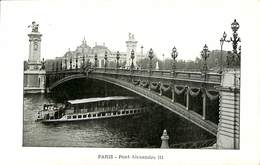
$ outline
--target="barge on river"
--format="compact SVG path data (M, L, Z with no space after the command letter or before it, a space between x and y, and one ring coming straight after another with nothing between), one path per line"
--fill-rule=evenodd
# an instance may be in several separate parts
M37 113L36 121L47 122L57 122L78 121L87 120L100 119L118 117L134 115L143 113L147 111L146 105L139 100L140 99L135 97L119 96L113 96L111 97L85 98L85 99L70 100L65 104L44 104L43 109Z

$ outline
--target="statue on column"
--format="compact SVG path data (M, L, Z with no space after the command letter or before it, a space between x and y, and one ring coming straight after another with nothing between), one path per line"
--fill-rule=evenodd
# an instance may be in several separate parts
M132 40L135 40L134 35L133 33L132 36Z
M132 38L132 36L130 32L129 32L128 36L129 34L129 40L133 39Z
M38 30L39 24L36 24L36 22L34 20L31 25L28 26L29 29L31 26L32 32L38 32Z
M127 34L129 35L129 40L135 40L134 36L135 35L131 33Z

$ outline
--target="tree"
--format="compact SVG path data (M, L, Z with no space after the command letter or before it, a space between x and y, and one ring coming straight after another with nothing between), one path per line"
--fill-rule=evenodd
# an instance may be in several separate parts
M150 59L147 57L138 61L136 61L137 66L141 68L142 69L149 69L150 65ZM156 67L157 60L159 63L159 67L160 69L160 65L161 61L156 58L158 57L154 57L152 60L152 69L155 69Z

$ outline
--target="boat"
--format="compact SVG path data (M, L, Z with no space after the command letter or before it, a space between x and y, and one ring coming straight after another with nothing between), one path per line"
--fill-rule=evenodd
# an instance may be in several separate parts
M77 121L88 120L101 119L119 117L134 115L140 114L146 112L147 110L145 103L141 102L140 98L125 96L113 96L109 97L104 97L88 98L72 100L68 100L65 104L56 104L52 103L43 105L43 109L37 113L36 121L46 122L44 123L53 122L62 122Z

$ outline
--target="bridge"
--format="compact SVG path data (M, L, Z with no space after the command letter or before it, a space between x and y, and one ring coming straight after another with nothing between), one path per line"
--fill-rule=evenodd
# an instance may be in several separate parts
M92 79L101 81L112 84L125 89L145 98L171 111L193 123L214 135L217 136L217 148L234 149L239 149L240 133L240 72L241 46L239 46L240 39L237 32L240 26L236 20L230 25L233 32L231 39L226 41L227 36L225 32L220 40L220 70L221 74L210 72L207 65L207 59L209 56L209 51L206 44L201 52L202 71L180 71L176 70L176 59L178 55L177 49L174 47L171 54L172 60L172 71L166 70L152 70L153 49L149 49L148 56L150 61L149 70L141 69L135 69L134 65L135 53L133 48L128 54L132 62L131 66L127 65L121 65L132 68L124 69L119 68L120 53L118 50L115 57L116 61L116 68L108 68L108 52L104 51L104 68L97 67L100 59L96 53L89 56L85 57L84 52L77 54L75 59L70 52L63 57L53 60L52 65L52 71L47 71L50 66L45 69L44 60L40 62L41 49L37 49L41 42L41 35L38 30L38 24L32 23L32 31L29 35L30 49L27 69L24 72L24 93L39 93L55 91L58 87L67 82L73 80ZM223 44L231 41L233 50L227 52L226 67L223 63ZM86 67L84 62L94 58L94 67ZM54 69L56 64L56 70Z
M218 91L216 87L219 87L221 82L221 75L217 73L198 72L178 71L172 72L168 70L153 70L106 68L98 68L94 67L87 70L82 68L51 71L46 72L46 89L51 92L58 86L71 80L85 78L98 80L116 85L143 97L169 110L193 123L212 134L216 136L218 127L217 126L218 120L214 121L210 121L207 114L207 108L208 100L216 100L218 103ZM202 97L202 114L195 112L190 104L193 97ZM183 96L184 103L179 103L181 102L176 100L179 95ZM218 114L218 108L217 110L217 116Z

